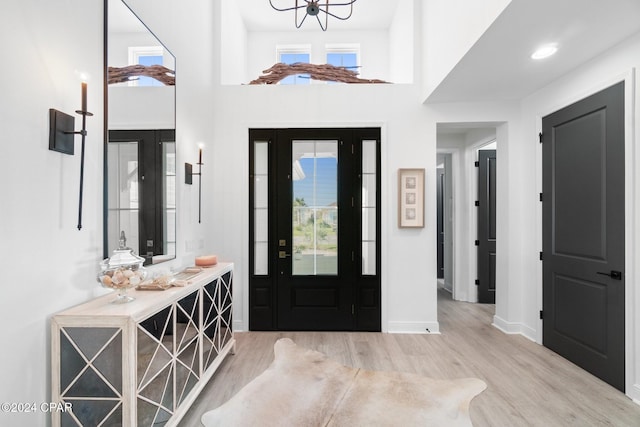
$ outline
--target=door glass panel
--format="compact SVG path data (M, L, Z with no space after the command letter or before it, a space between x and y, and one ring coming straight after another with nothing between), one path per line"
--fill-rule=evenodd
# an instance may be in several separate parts
M165 141L162 143L163 151L163 156L165 160L163 163L163 172L165 183L165 193L163 211L163 222L164 230L163 235L165 240L163 246L165 254L175 257L176 253L176 161L176 151L175 142L169 142Z
M268 275L268 269L268 177L268 141L254 141L254 192L253 196L254 216L254 275Z
M361 195L362 203L362 215L361 219L362 227L362 269L361 273L364 275L376 275L376 250L377 240L376 231L377 227L376 218L376 203L377 195L376 191L377 171L377 140L364 140L362 144L362 191Z
M337 190L338 180L338 141L292 141L292 175L293 179L292 220L293 252L292 275L338 275L338 194Z
M110 233L109 238L114 240L108 242L110 248L117 248L120 232L124 230L127 241L127 247L139 248L139 229L138 225L139 209L138 154L138 145L136 141L128 142L108 143L107 151L109 170L115 172L109 174L108 191L108 225L110 230L118 230L118 233Z

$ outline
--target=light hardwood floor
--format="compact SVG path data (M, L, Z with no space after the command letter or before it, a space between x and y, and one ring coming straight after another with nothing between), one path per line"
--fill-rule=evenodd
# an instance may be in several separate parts
M506 426L640 426L640 405L635 404L622 393L542 346L518 335L507 335L491 326L495 306L455 302L451 300L448 293L440 290L438 296L439 318L441 334L423 335L366 333L307 332L257 332L237 333L237 354L229 356L195 402L180 424L185 427L201 426L200 418L204 412L213 409L226 401L267 368L273 359L273 345L280 337L289 337L299 345L320 351L346 365L377 370L391 370L415 373L435 378L477 377L485 381L489 387L471 402L471 416L474 426Z

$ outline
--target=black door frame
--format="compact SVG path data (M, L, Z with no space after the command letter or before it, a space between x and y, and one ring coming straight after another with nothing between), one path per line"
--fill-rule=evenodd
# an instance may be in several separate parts
M278 252L282 250L291 255L291 247L280 248L276 221L270 220L267 234L269 259L267 274L254 274L255 261L254 242L255 232L253 195L255 190L255 160L253 152L254 141L269 142L268 162L270 170L276 170L278 159L272 146L281 138L278 134L297 135L307 135L306 140L315 131L320 135L325 135L332 130L327 128L293 129L249 129L249 249L249 330L279 330L277 274L280 274ZM353 293L352 297L353 305L350 315L354 317L352 324L346 329L342 327L331 327L325 330L381 331L381 201L380 182L381 184L380 128L335 128L335 132L352 132L352 154L361 159L362 141L376 141L377 149L376 234L376 275L361 275L362 255L362 245L358 242L362 240L361 211L361 162L355 161L352 180L353 207L350 211L353 218L350 223L357 238L353 238L356 248L350 260L352 264ZM269 207L278 205L278 184L275 179L269 178L268 189ZM288 328L285 330L315 330L303 328Z

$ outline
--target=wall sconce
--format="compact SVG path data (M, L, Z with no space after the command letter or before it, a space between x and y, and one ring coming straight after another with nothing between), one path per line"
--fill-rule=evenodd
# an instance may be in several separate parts
M198 173L194 173L193 170L192 164L188 163L185 163L185 184L192 185L193 175L197 175L199 178L199 198L198 202L199 204L198 208L199 214L198 222L201 223L201 201L202 187L201 183L202 179L202 173L201 169L203 164L202 161L203 144L199 144L199 159L197 164L198 166Z
M78 221L78 231L82 228L83 177L84 173L85 138L87 134L86 127L86 117L94 115L87 111L87 83L82 81L81 88L81 109L75 112L82 116L82 129L79 131L75 131L75 118L60 111L53 109L49 110L50 121L49 144L49 149L55 151L70 155L74 155L74 136L77 134L81 135L81 156L80 177L79 198Z

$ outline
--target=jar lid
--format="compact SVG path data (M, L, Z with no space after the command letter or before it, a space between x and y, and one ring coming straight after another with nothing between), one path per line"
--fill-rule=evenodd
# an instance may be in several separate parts
M135 254L131 248L126 247L126 238L124 232L122 230L119 241L119 247L113 251L113 255L109 258L105 259L101 263L102 268L114 268L127 266L140 265L144 263L145 259Z

